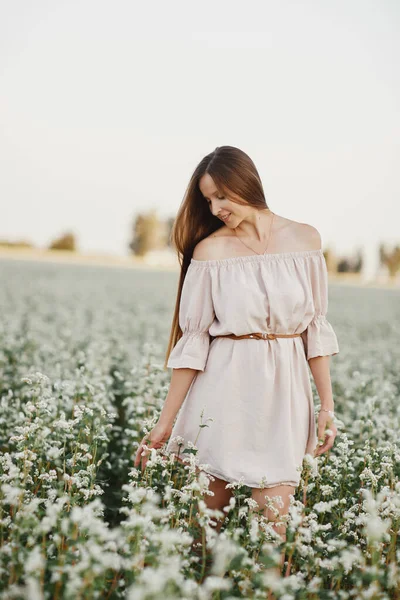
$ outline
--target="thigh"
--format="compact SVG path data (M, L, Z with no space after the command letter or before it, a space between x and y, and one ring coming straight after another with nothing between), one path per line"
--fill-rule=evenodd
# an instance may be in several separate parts
M279 517L288 513L290 502L290 496L295 494L295 487L290 485L279 485L268 488L252 488L252 497L258 504L259 508L263 510L263 513L269 520L276 521ZM267 500L272 498L273 506L276 510L267 507L266 504ZM273 499L278 496L282 497L280 498Z
M213 509L221 509L229 504L229 500L233 493L231 488L225 489L226 484L229 482L219 478L214 475L209 474L210 476L209 490L214 493L211 495L204 495L204 501L208 508ZM183 464L185 464L183 460L177 456L174 458ZM196 466L196 472L197 476L200 472L200 469Z
M290 485L279 485L269 488L260 489L256 488L252 488L252 497L257 503L263 514L272 524L272 529L279 535L282 542L286 542L286 533L287 525L285 522L279 523L280 517L287 515L290 504L290 496L295 494L295 487ZM275 572L279 577L285 561L285 550L282 551L280 566L275 569ZM270 508L266 505L271 498L273 508Z

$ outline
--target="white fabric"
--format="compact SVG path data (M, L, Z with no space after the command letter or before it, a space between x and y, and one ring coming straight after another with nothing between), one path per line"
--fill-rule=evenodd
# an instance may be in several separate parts
M320 250L246 256L202 261L192 259L184 280L179 313L179 321L183 335L172 350L167 365L171 368L191 368L199 370L179 411L166 451L178 453L178 446L171 440L176 436L184 437L185 442L180 451L186 448L188 440L197 445L200 463L209 465L205 470L231 483L240 479L249 487L270 487L284 483L297 486L300 480L303 457L307 453L313 454L317 441L313 400L307 359L317 356L336 355L339 351L337 337L326 316L328 305L328 281L324 253ZM232 333L241 335L254 332L301 333L301 337L290 338L233 340L228 338L211 339L215 336Z

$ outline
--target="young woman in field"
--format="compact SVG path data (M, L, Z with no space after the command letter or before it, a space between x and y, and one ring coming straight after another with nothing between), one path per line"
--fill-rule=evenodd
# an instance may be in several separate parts
M252 489L252 497L272 521L276 518L266 506L266 497L281 495L280 515L287 514L291 495L299 484L304 454L321 455L332 447L337 432L333 420L333 399L330 375L330 356L339 353L337 337L326 317L328 302L327 270L319 233L315 227L280 216L267 207L260 177L252 160L242 150L224 145L203 158L192 175L172 232L181 266L178 294L167 353L167 367L173 368L169 391L156 426L143 439L136 454L135 465L145 467L148 457L142 455L143 446L159 448L167 442L166 451L178 453L175 436L181 436L185 442L180 452L196 440L199 461L213 477L210 488L215 494L204 499L209 507L221 509L228 504L232 491L225 487L227 483L241 480ZM313 376L321 402L316 431L312 392L307 361ZM277 525L276 529L285 541L285 525ZM198 436L200 423L212 418ZM317 447L317 434L324 445ZM324 434L329 428L334 435Z

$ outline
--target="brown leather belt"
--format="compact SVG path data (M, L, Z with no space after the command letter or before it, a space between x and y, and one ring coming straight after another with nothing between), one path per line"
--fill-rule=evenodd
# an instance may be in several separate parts
M278 338L287 338L300 337L301 333L288 334L268 333L253 333L251 334L245 334L241 335L229 334L217 336L210 336L214 339L218 337L225 337L233 339L245 339L249 338L260 339L268 339L272 340Z

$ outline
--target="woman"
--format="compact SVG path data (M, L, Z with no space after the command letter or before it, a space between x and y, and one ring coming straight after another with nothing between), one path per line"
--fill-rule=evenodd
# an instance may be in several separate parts
M169 440L165 451L178 453L177 435L184 439L183 451L188 441L197 444L199 461L213 478L209 486L215 495L203 498L209 507L221 509L228 504L232 492L226 483L241 480L252 489L252 496L267 517L276 520L265 504L266 496L281 495L283 502L279 511L281 516L287 514L291 496L299 484L304 454L320 455L332 447L337 431L333 423L333 404L329 357L339 352L336 334L327 319L327 270L319 232L312 226L279 216L268 208L259 175L253 162L242 150L223 145L204 158L194 171L174 225L173 237L182 265L166 366L173 369L169 391L157 424L139 445L135 460L136 467L142 459L143 469L147 461L143 446L159 448ZM318 449L311 386L307 361L315 381L321 404L318 420L318 437L325 442ZM276 524L276 531L286 540L285 526Z

